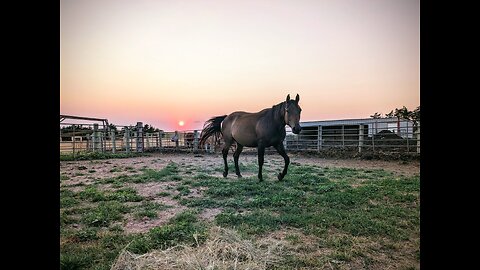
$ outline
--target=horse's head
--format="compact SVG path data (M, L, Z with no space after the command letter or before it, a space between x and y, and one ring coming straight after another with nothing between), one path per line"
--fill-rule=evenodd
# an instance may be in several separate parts
M295 100L291 100L289 95L287 95L287 96L285 104L285 123L292 128L292 132L295 134L299 134L301 130L301 127L299 123L300 119L301 109L299 105L298 106L299 99L299 95L297 94Z

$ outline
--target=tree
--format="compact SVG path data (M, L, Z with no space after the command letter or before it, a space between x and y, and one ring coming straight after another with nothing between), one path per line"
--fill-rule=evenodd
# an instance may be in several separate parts
M67 126L63 126L60 130L61 137L65 140L69 140L74 136L80 136L84 137L88 134L92 134L92 127L89 126L85 127L82 125L78 125L72 124L74 125Z
M414 130L415 131L417 127L420 120L420 106L419 106L413 111L409 111L406 106L401 107L403 108L396 108L385 115L385 118L397 117L397 130L399 130L400 124L400 119L409 120L413 122ZM380 114L376 112L376 113L370 116L370 117L375 119L382 118Z
M146 124L144 127L144 132L147 133L152 133L160 131L159 129L152 126L153 125Z
M394 111L393 110L391 111L387 114L385 114L386 119L387 118L390 118L394 116Z
M412 112L411 117L411 119L416 127L420 121L420 106L419 106Z

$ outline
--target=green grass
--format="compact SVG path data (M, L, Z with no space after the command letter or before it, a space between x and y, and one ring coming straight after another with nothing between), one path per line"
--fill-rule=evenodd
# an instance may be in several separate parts
M171 195L171 193L163 191L158 193L157 192L157 196L162 197L167 197Z
M195 177L198 181L193 185L207 187L204 197L192 198L182 198L181 203L189 207L210 208L222 208L226 210L216 217L216 223L222 226L234 227L245 235L257 236L286 227L301 228L307 234L312 234L322 237L326 235L328 229L335 229L353 236L378 237L387 237L394 241L405 241L419 229L419 204L411 204L419 201L419 177L405 177L395 178L392 173L382 170L363 171L346 168L324 169L312 166L292 165L284 181L278 182L259 182L255 177L236 180L212 177L200 174ZM372 175L371 179L364 180L360 183L355 179L362 178L365 174Z
M143 198L137 194L137 191L131 188L123 188L112 191L102 191L98 190L96 186L92 185L87 187L79 193L79 198L93 202L104 201L132 202L138 202L143 200Z
M150 218L155 218L159 215L156 213L160 210L167 209L168 207L164 205L157 203L148 201L144 201L139 207L140 208L136 211L134 215L137 219L141 219L145 217Z
M314 268L341 268L353 262L359 262L367 268L378 268L380 252L384 258L402 258L410 255L413 261L419 261L419 235L420 185L418 176L399 176L385 170L338 168L328 168L292 163L283 181L276 181L276 171L264 172L265 181L259 182L256 176L258 167L255 163L249 164L241 163L241 172L254 172L253 177L236 178L232 167L228 178L217 177L220 167L208 170L189 164L181 165L171 162L161 170L143 168L133 175L120 175L106 179L94 179L92 184L86 184L82 191L75 192L64 186L60 189L61 256L60 261L61 269L109 269L121 250L128 244L128 251L141 254L157 249L165 249L177 245L199 245L206 240L208 228L213 225L232 228L248 239L258 239L279 231L287 231L286 241L298 249L285 255L283 265L277 269ZM161 225L141 234L127 234L122 227L127 213L138 220L157 218L169 207L138 195L136 189L124 185L140 185L153 182L170 182L154 197L176 200L188 209ZM199 219L199 213L208 208L223 209L212 221L206 222ZM188 196L195 190L201 190L202 196ZM114 169L110 172L119 172L125 169ZM318 250L322 251L322 256L315 255ZM403 247L415 246L411 251ZM411 266L406 264L403 268L407 269ZM306 244L305 237L311 241Z
M179 171L178 166L175 162L170 162L167 166L160 170L157 170L146 168L140 170L141 172L140 174L130 175L120 175L102 180L102 183L114 183L116 184L129 182L132 183L162 182L169 181L177 181L183 179L178 175ZM127 167L126 171L137 172L131 167Z
M81 220L83 224L87 226L94 227L107 227L114 221L118 221L122 219L124 213L128 213L128 207L116 201L103 202L103 201L98 204L98 207L88 212L84 213Z
M115 166L113 168L108 171L112 173L115 172L121 172L122 171L119 167Z
M72 191L64 188L60 190L60 207L63 208L67 208L71 207L75 205L79 202L75 197L76 196L75 192Z
M169 221L169 223L163 226L154 228L147 233L136 239L129 245L128 250L137 254L142 254L154 249L165 249L179 244L188 245L192 245L198 243L202 243L206 238L206 229L205 225L198 221L195 212L187 211L177 215Z
M105 159L122 158L126 158L137 157L145 155L144 153L138 153L134 152L130 153L114 153L116 154L111 153L91 152L79 152L74 155L70 153L68 154L61 154L60 157L60 161L64 161L85 160L98 160Z

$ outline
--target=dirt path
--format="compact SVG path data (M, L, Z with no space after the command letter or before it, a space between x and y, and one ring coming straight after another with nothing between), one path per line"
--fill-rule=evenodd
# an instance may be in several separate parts
M70 177L76 182L85 182L86 184L94 180L92 174L97 179L112 177L122 174L136 174L141 168L149 168L158 170L164 167L171 161L183 166L193 165L202 168L223 167L223 160L220 154L209 154L197 155L185 153L171 154L156 153L149 156L123 159L96 160L90 161L76 161L60 162L60 174ZM353 159L332 159L313 157L307 157L296 154L289 154L292 163L315 165L321 167L343 167L359 169L382 169L393 172L399 175L411 176L420 174L420 161L407 161L409 162L397 161L367 160ZM265 169L272 165L272 169L279 170L283 167L283 159L277 154L265 155ZM251 163L257 161L257 156L252 154L245 154L240 156L239 162ZM233 164L233 156L229 155L228 160L229 164ZM221 176L221 171L217 173Z

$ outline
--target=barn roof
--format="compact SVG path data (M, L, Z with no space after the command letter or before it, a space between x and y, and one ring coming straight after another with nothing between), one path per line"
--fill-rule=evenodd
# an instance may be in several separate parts
M375 119L371 118L353 119L328 120L318 121L310 121L300 122L300 126L303 127L325 126L349 125L369 124L372 123L378 122L379 123L396 123L398 118L394 117L392 118L383 118ZM402 122L408 120L401 120Z

